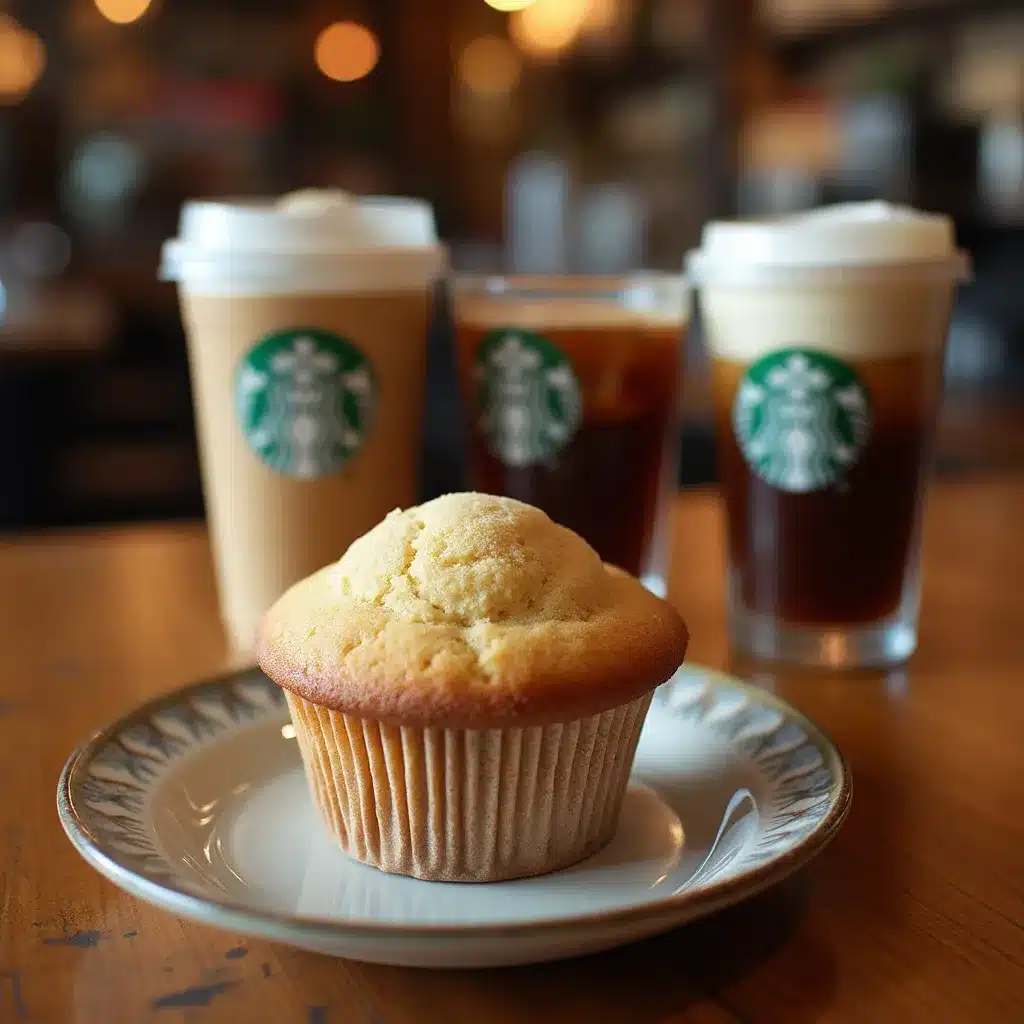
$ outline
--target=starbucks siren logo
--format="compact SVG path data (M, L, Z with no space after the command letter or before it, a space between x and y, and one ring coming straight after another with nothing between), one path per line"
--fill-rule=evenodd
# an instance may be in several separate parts
M751 365L740 383L733 410L733 424L739 446L753 471L769 484L787 493L805 493L825 489L844 477L855 464L868 441L871 428L870 399L861 381L850 367L831 356L808 349L778 350Z
M580 386L571 365L558 348L542 336L533 332L503 329L492 332L485 337L477 350L475 371L479 392L479 424L492 454L508 466L525 467L539 463L556 453L569 442L579 426L581 415Z
M330 332L314 329L289 329L267 335L245 355L236 375L236 405L243 433L251 448L267 466L287 476L308 480L338 471L362 446L372 425L378 393L369 361L353 344Z

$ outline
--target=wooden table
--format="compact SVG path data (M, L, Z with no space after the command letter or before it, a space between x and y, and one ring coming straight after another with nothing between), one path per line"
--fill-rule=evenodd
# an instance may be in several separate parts
M62 535L0 543L0 626L4 659L0 697L0 1021L122 1021L423 1022L755 1022L1011 1022L1024 1016L1024 476L941 485L933 493L928 524L926 592L920 653L906 670L841 677L759 670L748 673L816 718L842 746L856 775L853 810L837 841L809 868L773 892L703 923L621 950L568 963L481 972L426 972L337 961L181 922L120 892L82 862L60 831L53 802L58 773L70 749L93 729L154 694L225 668L206 535L196 526ZM730 666L723 626L722 531L718 500L704 493L683 498L678 508L673 595L692 625L694 661Z

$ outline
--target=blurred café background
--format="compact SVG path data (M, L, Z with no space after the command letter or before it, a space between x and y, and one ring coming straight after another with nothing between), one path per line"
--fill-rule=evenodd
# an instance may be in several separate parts
M15 530L150 518L195 517L202 511L184 343L173 287L156 280L159 244L174 233L180 203L187 197L273 193L311 185L428 197L459 269L612 272L638 267L677 268L708 217L771 214L844 199L881 198L949 212L975 263L975 281L959 295L950 342L938 467L948 473L1024 464L1024 5L1014 0L383 0L0 0L0 437L5 451L0 486L0 529ZM459 486L463 446L443 304L434 329L425 482L428 494ZM689 342L680 483L693 486L715 479L698 330Z

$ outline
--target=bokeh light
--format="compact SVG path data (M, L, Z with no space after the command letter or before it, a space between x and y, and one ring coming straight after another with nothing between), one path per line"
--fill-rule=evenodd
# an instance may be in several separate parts
M363 25L349 21L330 24L317 37L314 48L314 59L319 70L328 78L342 82L353 82L368 76L377 65L380 55L380 45L374 33Z
M25 221L12 231L8 247L8 254L13 264L27 277L37 279L57 277L66 269L71 257L71 241L66 232L58 225L47 221Z
M110 132L101 132L84 140L75 150L68 169L68 186L73 190L76 199L80 199L87 204L97 204L121 202L137 187L142 171L141 158L136 146L126 138Z
M475 93L468 90L460 90L453 98L453 114L455 125L461 134L477 146L491 148L502 147L510 144L522 128L523 118L522 108L515 94L500 95Z
M0 103L15 103L24 98L37 82L45 69L46 57L45 47L39 36L29 30L22 28L11 16L0 14Z
M531 5L513 14L510 20L510 32L513 39L522 51L534 57L549 58L556 56L571 46L579 36L586 22L590 5L589 0L535 0Z
M512 12L521 10L533 4L537 0L484 0L487 4L498 11L507 12Z
M482 95L500 96L510 94L518 85L522 72L522 60L517 50L509 41L500 37L486 36L478 38L467 44L459 58L457 69L459 80L471 92Z
M136 21L144 15L151 5L151 0L94 0L95 5L100 14L108 20L118 24L128 24Z

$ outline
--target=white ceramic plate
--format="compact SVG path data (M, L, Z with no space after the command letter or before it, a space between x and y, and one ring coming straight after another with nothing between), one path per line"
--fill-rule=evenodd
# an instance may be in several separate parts
M147 704L92 738L69 759L58 786L58 810L66 833L84 858L119 887L175 914L327 954L380 963L442 967L517 964L594 952L671 929L756 893L802 866L832 838L847 813L851 797L849 771L835 747L813 724L786 704L737 680L689 666L658 691L643 732L617 835L605 851L570 869L538 878L491 884L433 883L384 874L348 859L330 840L315 817L281 691L256 670L186 688Z

